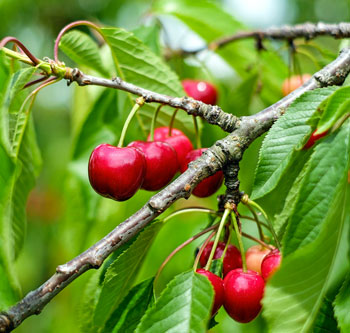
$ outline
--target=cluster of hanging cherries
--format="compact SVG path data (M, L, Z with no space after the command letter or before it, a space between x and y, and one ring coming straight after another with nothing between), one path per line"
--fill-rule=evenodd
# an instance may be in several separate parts
M214 302L212 308L212 315L215 315L222 305L230 317L239 322L243 323L247 323L253 320L259 313L261 309L261 303L264 293L265 283L279 268L281 261L281 255L278 249L273 249L259 245L252 246L247 251L245 255L245 267L242 269L242 259L241 254L237 247L231 244L227 246L224 242L219 242L215 252L214 259L221 258L226 247L226 251L223 260L223 266L222 273L223 279L219 276L208 270L201 268L196 270L196 272L207 277L214 289ZM205 267L214 243L210 242L204 249L200 258L200 263L201 267Z
M141 188L150 191L160 190L170 182L178 171L182 173L186 171L189 163L202 155L206 148L194 149L192 143L186 135L176 128L162 127L154 129L153 141L150 135L146 141L133 141L126 147L118 147L107 144L102 144L95 148L90 157L88 170L90 183L96 192L103 196L119 201L124 201L130 198ZM214 86L207 82L194 80L183 80L183 87L188 95L207 104L215 104L217 95ZM223 180L222 170L217 173L205 179L193 189L193 194L199 197L208 197L217 191L221 185Z

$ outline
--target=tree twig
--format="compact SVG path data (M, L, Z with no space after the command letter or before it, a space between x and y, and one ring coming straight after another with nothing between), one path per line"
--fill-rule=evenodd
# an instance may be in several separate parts
M199 49L190 51L182 50L177 50L175 51L177 55L192 55L205 50L215 50L223 47L230 43L241 40L248 39L257 39L258 45L262 45L262 40L266 39L283 40L290 41L299 38L305 38L306 40L310 40L320 36L330 36L336 38L350 38L350 23L328 24L320 22L316 24L307 22L305 23L292 26L291 25L287 25L280 27L272 27L264 30L246 31L239 32L229 36L212 41L207 45Z
M121 78L117 77L110 80L85 74L75 67L71 73L70 82L77 82L79 86L92 85L102 86L125 91L144 98L145 102L149 103L153 102L168 105L176 109L181 109L185 111L190 115L199 116L206 120L208 123L217 125L227 132L231 132L239 126L239 118L231 114L224 112L220 107L207 104L193 99L186 96L182 97L173 97L161 94L145 89L124 81Z
M294 100L306 91L325 86L343 83L350 70L350 49L344 49L337 59L317 73L302 86L278 102L255 115L243 117L236 123L237 128L226 137L218 141L203 153L201 157L189 164L189 168L174 181L161 191L155 195L138 211L118 226L105 237L78 256L67 263L57 267L56 272L52 277L37 289L28 293L23 299L0 315L0 332L9 332L20 325L26 318L34 314L38 314L54 297L79 276L91 268L99 268L107 257L118 248L133 237L149 223L168 208L172 203L181 198L188 198L195 187L200 181L221 169L228 163L237 163L241 160L243 153L250 143L270 128L274 121L280 117ZM98 79L82 74L74 80L92 80L82 84L95 84L128 91L152 100L161 98L163 103L164 96L137 87L124 82ZM183 99L169 98L176 101L176 107L183 106Z

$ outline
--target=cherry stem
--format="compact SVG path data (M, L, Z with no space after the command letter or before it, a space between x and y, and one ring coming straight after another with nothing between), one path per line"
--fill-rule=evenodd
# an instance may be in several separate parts
M210 253L208 260L206 264L205 269L209 271L210 269L211 264L214 257L219 240L224 226L229 215L231 211L229 208L226 208L221 219L217 233L214 241L213 246Z
M268 249L273 250L274 248L274 247L253 236L250 235L243 232L242 231L242 236L252 240L258 243L262 246Z
M260 222L258 217L255 211L252 207L248 205L247 208L248 206L248 208L251 212L253 214L254 220L256 223L258 230L260 239L263 241L265 240L265 238Z
M175 109L172 115L169 125L169 131L168 135L171 136L172 136L172 131L176 116L179 109L177 109L179 108Z
M47 76L43 76L39 78L30 82L26 83L23 88L24 89L36 84L37 84L46 80L47 78Z
M231 234L230 230L231 230L229 227L229 234L227 240L225 240L225 247L223 252L222 253L221 258L220 256L220 260L222 263L224 259L228 248L228 246L230 243L231 238Z
M151 137L150 136L151 141L154 141L154 133L156 121L158 115L161 109L164 105L165 104L160 104L157 108L152 118L150 131Z
M40 60L35 57L24 45L24 44L17 39L17 38L9 36L4 38L0 41L0 49L6 45L7 43L12 42L14 43L19 47L21 51L25 53L29 59L30 59L34 66L38 65L40 62Z
M56 39L54 47L54 59L56 63L59 63L58 55L59 45L61 39L66 32L70 29L74 27L81 26L87 26L97 31L102 37L104 40L104 36L101 33L100 28L95 24L89 21L84 20L80 20L71 23L65 26L59 33Z
M172 257L186 246L203 235L214 229L218 228L218 223L207 228L195 235L190 238L173 250L163 262L159 268L156 274L154 281L154 285L156 285L157 282L160 275L162 271L166 265L172 258Z
M126 133L129 125L132 119L141 106L144 104L144 99L141 97L136 99L136 103L135 103L126 120L122 129L122 130L118 145L119 148L123 147L123 145Z
M242 240L241 233L240 233L237 221L236 216L235 214L231 214L232 218L233 225L235 230L241 254L243 272L247 272L246 260L244 248Z
M266 213L260 205L248 198L247 204L256 208L262 213L268 224L273 237L275 242L278 249L281 250L281 246L276 233L273 226Z
M198 122L196 116L193 115L192 118L193 116L194 132L195 130L196 143L197 149L201 149L201 141L199 133L198 124Z
M180 209L167 216L163 221L164 223L168 221L170 219L178 215L186 213L195 212L200 212L214 215L218 215L219 214L215 211L210 209L199 207L190 207L186 208Z
M248 220L256 223L256 220L253 218L249 216L243 215L239 215L241 219L246 219ZM266 229L270 231L270 227L266 224L263 222L259 220L260 225L264 226Z
M196 271L197 269L200 258L204 250L209 243L213 236L215 235L216 231L213 231L208 237L202 245L198 252L193 266L193 270Z

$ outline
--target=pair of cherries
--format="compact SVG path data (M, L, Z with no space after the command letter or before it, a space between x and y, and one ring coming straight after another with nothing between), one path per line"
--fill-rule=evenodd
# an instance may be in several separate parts
M212 310L212 314L216 313L223 304L227 313L235 320L242 323L246 323L252 321L259 313L261 309L261 302L264 292L265 282L279 267L281 260L281 255L277 249L268 252L260 250L254 246L247 251L247 255L250 259L250 266L255 261L255 266L261 266L261 275L256 271L248 269L245 273L242 268L241 254L237 248L232 245L228 245L225 256L223 260L223 280L218 276L211 272L201 268L197 270L197 273L206 276L213 286L215 296ZM211 241L204 250L200 258L201 267L205 266L210 254L213 244ZM219 242L213 258L220 258L225 248L225 243Z

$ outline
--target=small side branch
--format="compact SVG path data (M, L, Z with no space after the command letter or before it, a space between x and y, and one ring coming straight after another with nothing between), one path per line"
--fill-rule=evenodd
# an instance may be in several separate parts
M231 132L239 126L239 118L231 114L224 112L220 107L206 104L188 97L173 97L161 94L145 89L124 81L118 77L114 78L111 80L87 75L78 69L73 69L69 81L74 82L81 86L90 85L97 85L125 91L144 98L146 103L151 103L153 102L171 106L176 109L181 109L185 111L190 115L198 116L204 119L211 124L217 125L227 132Z
M233 42L246 39L256 39L259 45L261 45L262 40L267 39L291 41L298 38L303 38L307 40L310 40L320 36L330 36L337 39L350 37L350 23L328 24L322 22L315 24L307 22L305 23L292 26L291 25L287 25L280 27L272 27L264 30L246 31L248 32L242 31L226 37L215 40L210 43L205 47L194 51L184 51L180 52L184 55L196 54L207 49L211 50L215 50Z

